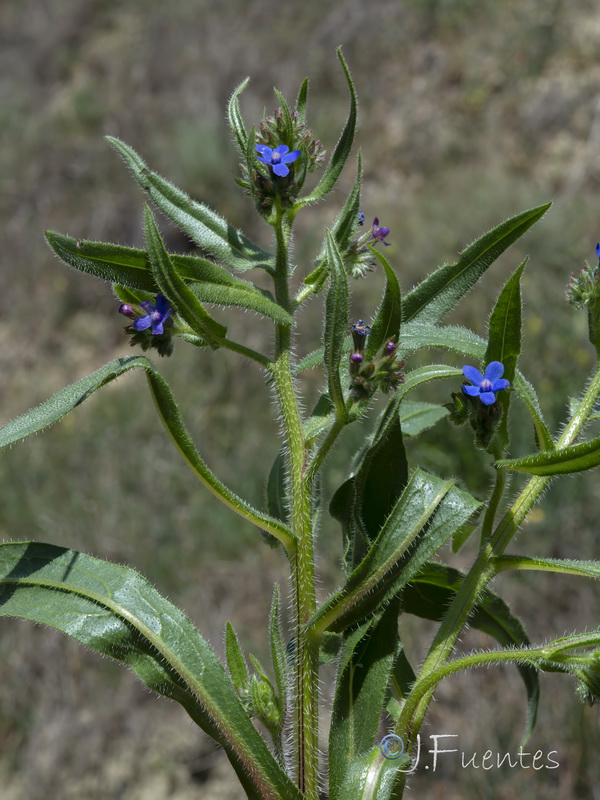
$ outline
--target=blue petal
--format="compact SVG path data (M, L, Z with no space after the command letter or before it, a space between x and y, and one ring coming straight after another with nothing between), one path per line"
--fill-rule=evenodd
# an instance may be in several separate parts
M282 156L281 161L283 163L289 163L296 160L301 153L299 150L295 150L286 154Z
M596 253L598 258L600 259L600 243L597 243L596 248Z
M475 385L479 385L483 380L483 376L479 370L471 366L467 365L463 367L463 373L465 377Z
M161 335L164 331L162 319L161 321L155 322L153 323L152 328L152 333L156 335Z
M508 389L510 386L509 380L503 378L498 380L493 383L491 391L493 392L497 392L501 390Z
M266 145L256 145L255 148L256 151L261 154L262 157L268 159L270 163L272 152L271 148Z
M137 331L146 330L152 323L151 317L147 314L146 316L137 318L133 323L132 327Z
M156 310L155 304L149 301L145 301L140 303L140 305L146 312L151 313Z
M273 149L273 152L282 155L288 152L289 148L286 144L282 144Z
M163 315L162 321L164 322L171 314L173 310L170 306L168 309Z
M156 308L161 314L165 315L170 308L169 300L162 294L156 296L155 302Z
M491 361L487 366L485 372L485 378L493 383L502 377L504 370L504 366L501 362L497 361Z
M283 162L278 164L272 165L273 171L275 174L281 177L286 177L289 173L289 169Z
M480 394L480 390L478 386L471 386L463 384L463 386L462 387L465 393L471 396L477 396Z
M485 392L480 395L480 398L482 402L486 405L490 405L494 403L496 399L495 394L492 392Z

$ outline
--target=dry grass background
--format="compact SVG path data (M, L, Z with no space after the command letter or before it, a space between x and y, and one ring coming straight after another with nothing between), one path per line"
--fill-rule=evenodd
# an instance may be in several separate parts
M85 238L141 245L141 195L101 136L115 134L134 146L155 169L228 216L266 246L270 236L228 176L237 166L223 114L226 100L241 78L253 76L242 105L248 121L273 106L273 84L292 97L305 73L312 79L311 126L330 150L344 119L347 97L333 51L342 43L361 97L359 138L366 164L364 210L392 228L390 255L405 288L507 215L552 198L554 209L466 300L453 318L481 333L498 287L526 251L532 256L526 280L525 372L536 382L548 420L557 427L568 395L576 393L592 366L583 319L573 315L562 300L563 285L600 238L598 207L600 183L600 10L594 0L339 0L299 3L190 0L68 0L46 5L35 0L4 0L0 6L0 181L1 237L0 396L3 421L127 350L116 302L103 284L59 266L42 242L47 227ZM272 581L286 579L283 558L256 542L256 533L199 491L158 427L141 379L131 375L104 391L51 431L1 454L0 465L0 537L56 542L134 566L187 611L219 650L225 621L231 617L248 647L261 654ZM50 631L3 619L0 636L0 779L3 800L34 800L47 796L71 800L239 798L228 767L177 707L150 696L124 671ZM182 345L162 368L171 379L186 420L215 472L253 502L261 502L264 477L279 445L263 377L227 355L210 359ZM416 776L408 798L600 798L598 711L581 706L567 678L542 676L542 712L530 749L559 750L560 770L464 770L451 760L435 773ZM463 750L516 751L522 719L523 690L513 669L459 675L440 687L426 733L458 732ZM515 548L556 557L597 557L599 487L594 474L558 483L521 535ZM598 589L574 578L505 576L495 584L525 621L533 641L598 624ZM461 474L472 491L482 493L489 479L462 432L439 426L410 451L440 474ZM351 180L351 173L328 201L299 219L296 255L302 275ZM338 579L336 528L326 524L321 535L323 592ZM247 340L267 347L269 327L255 316L238 315L232 325ZM355 315L368 317L381 288L379 275L356 286ZM344 478L355 435L351 433L330 460L330 487ZM427 641L411 620L401 626L416 663ZM303 315L306 352L319 338L317 303ZM529 430L515 426L515 453L529 448ZM170 247L184 251L190 244L165 224ZM461 646L484 647L488 642L468 631ZM307 396L315 393L318 377L308 377ZM469 549L457 561L468 564Z

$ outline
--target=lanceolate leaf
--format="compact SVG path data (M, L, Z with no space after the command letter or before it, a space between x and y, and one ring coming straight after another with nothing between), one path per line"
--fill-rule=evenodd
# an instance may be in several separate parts
M273 256L265 252L232 226L223 218L207 206L192 200L189 196L156 173L149 170L144 162L134 150L116 138L108 136L107 138L123 158L138 183L148 194L157 207L189 236L200 247L223 263L237 271L243 271L258 267L273 270Z
M183 318L196 334L211 341L221 339L226 335L226 328L218 323L211 317L175 270L167 252L165 248L151 209L146 205L144 210L145 218L145 235L152 272L161 291L171 302L175 309Z
M421 617L437 621L442 619L453 597L460 587L465 576L454 568L432 562L424 565L402 592L402 611ZM500 597L486 588L479 597L478 603L469 619L469 625L488 634L504 646L521 646L530 642L519 619L514 616L506 604ZM526 687L528 702L527 720L524 740L525 742L534 728L539 700L539 683L536 671L528 666L517 665Z
M255 800L270 798L274 800L301 799L301 794L276 762L236 695L228 675L212 649L182 612L158 593L148 582L132 569L102 561L72 550L44 544L24 542L0 544L0 614L27 619L56 628L100 653L123 662L152 690L180 702L195 722L224 748L249 797Z
M371 327L371 333L367 338L365 350L365 357L367 361L371 360L385 343L390 340L399 342L402 311L400 286L395 272L383 254L371 246L370 250L379 261L383 268L386 276L386 287L382 301Z
M470 289L493 262L514 242L539 220L551 205L546 204L529 210L507 220L472 243L461 253L459 261L451 265L444 265L430 275L414 288L404 297L403 312L405 321L414 320L420 323L438 323Z
M227 665L232 682L238 694L241 694L246 691L250 680L250 676L244 655L241 649L237 635L230 621L227 621L226 625L225 642L225 649Z
M559 449L532 454L519 459L506 459L495 461L494 466L501 469L508 469L538 476L549 476L564 475L591 469L600 465L600 436L590 441Z
M300 122L305 123L306 121L306 115L308 98L309 88L309 81L307 77L303 81L299 90L296 102L296 109L298 113L298 118Z
M327 257L331 274L331 280L326 301L324 332L324 356L330 397L335 407L338 418L342 419L346 416L345 405L340 378L340 365L343 349L344 337L348 329L348 306L349 300L347 278L339 250L331 233L327 233Z
M247 142L247 134L241 113L239 103L239 97L249 83L249 78L246 78L233 92L228 104L228 120L236 142L240 154L245 157Z
M523 570L552 572L582 576L596 579L600 578L600 561L575 560L569 559L552 559L511 555L502 555L494 558L494 565L497 572L512 570Z
M297 201L296 207L300 207L320 200L328 194L334 186L348 158L353 142L355 133L357 116L357 101L355 89L350 72L342 54L341 46L337 51L337 55L343 68L350 93L350 112L345 126L322 176L317 186L309 195Z
M149 296L142 299L151 299L158 293L159 288L151 270L147 251L107 243L76 240L58 233L49 231L45 235L52 249L63 261L76 269L122 286L147 292ZM206 259L195 256L169 253L169 257L178 275L188 282L190 289L199 301L220 305L233 305L258 312L281 324L291 324L292 318L284 309L272 300L269 293L233 275L221 266ZM122 302L139 302L135 297Z
M346 800L347 795L340 794L349 764L359 755L372 748L375 743L380 723L381 714L395 656L398 637L397 625L399 605L395 600L386 609L381 616L352 632L345 641L341 656L330 728L329 749L329 783L331 800Z
M238 514L276 537L287 547L293 540L293 534L284 524L255 509L224 486L204 463L187 432L168 384L156 370L151 361L143 356L129 356L116 359L85 378L63 389L48 400L0 428L0 448L14 443L42 430L56 422L78 406L97 390L135 367L145 369L149 384L158 412L174 443L188 464L205 487Z
M484 358L485 366L493 361L501 362L504 366L503 377L507 379L512 387L514 383L517 361L521 351L521 316L522 306L520 280L528 259L525 259L504 286L498 298L491 315L489 323L489 333L488 344ZM511 395L511 391L503 391L497 397L497 402L501 404L503 411L501 423L495 435L496 444L502 454L508 445L508 418Z
M448 415L448 410L442 406L429 403L414 401L404 401L400 410L400 421L403 435L413 437L432 427L439 421Z
M309 624L317 631L330 630L338 633L350 625L373 614L388 599L394 596L471 515L480 504L475 498L453 486L453 481L444 481L421 470L416 470L364 559L348 578L346 585L321 605Z

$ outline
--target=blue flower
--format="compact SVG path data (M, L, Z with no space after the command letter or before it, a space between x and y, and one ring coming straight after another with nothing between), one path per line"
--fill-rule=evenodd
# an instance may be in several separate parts
M600 243L597 243L596 246L596 254L599 259L600 259Z
M276 148L272 149L266 145L256 145L255 149L259 153L258 160L271 166L275 174L281 177L287 176L289 172L287 164L296 160L302 152L299 150L288 152L290 148L286 145L280 145Z
M502 378L504 370L504 366L501 362L493 361L486 367L484 376L477 368L470 366L463 366L463 374L473 385L463 384L463 389L466 394L473 397L479 396L480 400L486 405L492 405L496 399L495 393L501 390L509 388L510 384L508 380Z
M154 303L147 301L140 303L140 306L146 311L146 315L137 317L133 323L132 327L137 331L143 331L150 327L153 335L160 335L164 333L164 328L163 324L172 313L172 309L168 301L164 295L158 294L155 299Z

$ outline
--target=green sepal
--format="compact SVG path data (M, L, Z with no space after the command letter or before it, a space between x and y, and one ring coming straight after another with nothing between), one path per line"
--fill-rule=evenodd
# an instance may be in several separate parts
M398 638L398 622L399 604L397 600L389 604L380 617L369 622L348 634L345 640L340 660L331 720L329 742L329 783L331 800L344 800L348 796L340 794L349 764L358 756L374 746L379 728L382 710L396 653L396 645Z
M374 256L378 259L384 270L386 277L386 286L382 301L371 326L371 332L367 338L365 349L365 358L369 362L386 343L391 340L397 343L400 338L400 329L402 314L401 291L397 276L386 258L375 248L369 247Z
M231 680L237 692L243 699L247 693L250 679L250 675L245 658L241 649L237 635L230 621L227 621L225 635L225 650L227 666Z
M600 436L590 441L550 451L543 451L517 459L503 459L495 462L494 467L501 469L506 469L538 476L553 476L570 474L594 468L600 465Z
M196 723L223 747L239 777L247 796L253 800L276 800L301 799L301 794L275 760L237 696L228 675L212 649L183 612L164 598L140 575L132 569L100 560L76 551L40 543L24 542L0 544L0 614L23 618L58 629L95 651L125 663L148 688L180 703Z
M460 255L459 261L454 264L441 266L415 287L404 297L403 304L404 321L414 320L420 323L438 323L472 287L497 258L543 216L552 204L548 203L521 213L503 222L468 246Z
M521 350L521 329L522 305L520 279L529 258L525 258L503 287L490 317L488 328L488 343L483 363L487 365L493 361L498 361L504 365L503 378L507 379L512 387L514 383L517 363ZM511 397L510 389L499 392L496 396L496 403L502 408L502 416L490 447L490 452L501 454L507 449L509 438L508 419Z
M327 235L327 258L331 274L330 285L327 295L325 307L324 338L324 360L328 384L329 396L335 407L337 419L344 419L346 415L346 409L340 377L340 366L343 350L344 338L348 330L348 317L349 297L347 277L341 255L332 234L328 230Z
M205 204L194 201L184 192L154 172L150 171L145 163L133 149L115 137L107 136L106 138L122 157L138 183L146 192L159 209L189 236L200 247L222 263L237 271L244 271L255 268L263 268L270 272L274 270L274 260L272 255L265 252Z
M281 522L259 511L233 493L215 476L202 459L186 429L168 384L156 369L151 361L144 356L129 356L116 359L88 376L63 389L48 400L13 420L0 428L0 448L19 441L53 424L77 407L96 391L128 371L137 367L145 370L150 390L160 417L179 452L206 488L234 511L263 530L276 536L287 549L294 543L295 537L289 528Z
M404 586L430 557L441 548L453 534L473 513L481 504L469 494L455 487L452 481L445 481L418 469L414 473L365 557L348 578L344 587L336 592L318 608L308 626L318 632L325 630L341 632L351 625L372 615Z
M400 411L400 420L404 436L415 437L421 433L431 428L438 422L443 419L448 415L448 411L445 407L435 404L417 401L405 401L402 405Z
M451 567L433 562L427 562L403 590L401 595L403 612L427 619L438 621L442 620L453 598L460 588L465 578L464 574ZM507 648L529 644L529 640L522 624L518 618L513 615L504 600L487 588L479 596L477 604L469 619L470 626L487 634ZM521 664L517 666L523 680L527 694L527 713L525 730L522 741L526 742L534 728L538 709L540 688L536 671L529 666Z
M350 153L354 139L357 117L357 99L354 84L348 67L342 53L342 48L338 47L337 56L342 66L350 93L350 111L344 128L322 176L318 184L308 196L298 199L295 204L296 208L319 201L325 197L335 185Z
M204 308L182 278L177 273L166 250L151 209L145 204L144 213L146 242L152 273L162 293L169 299L175 310L196 334L218 347L218 340L223 338L226 334L226 327L216 322Z
M239 98L241 94L245 89L249 82L250 78L248 77L237 86L230 97L227 108L228 121L240 154L245 158L248 136L243 119L240 111Z

